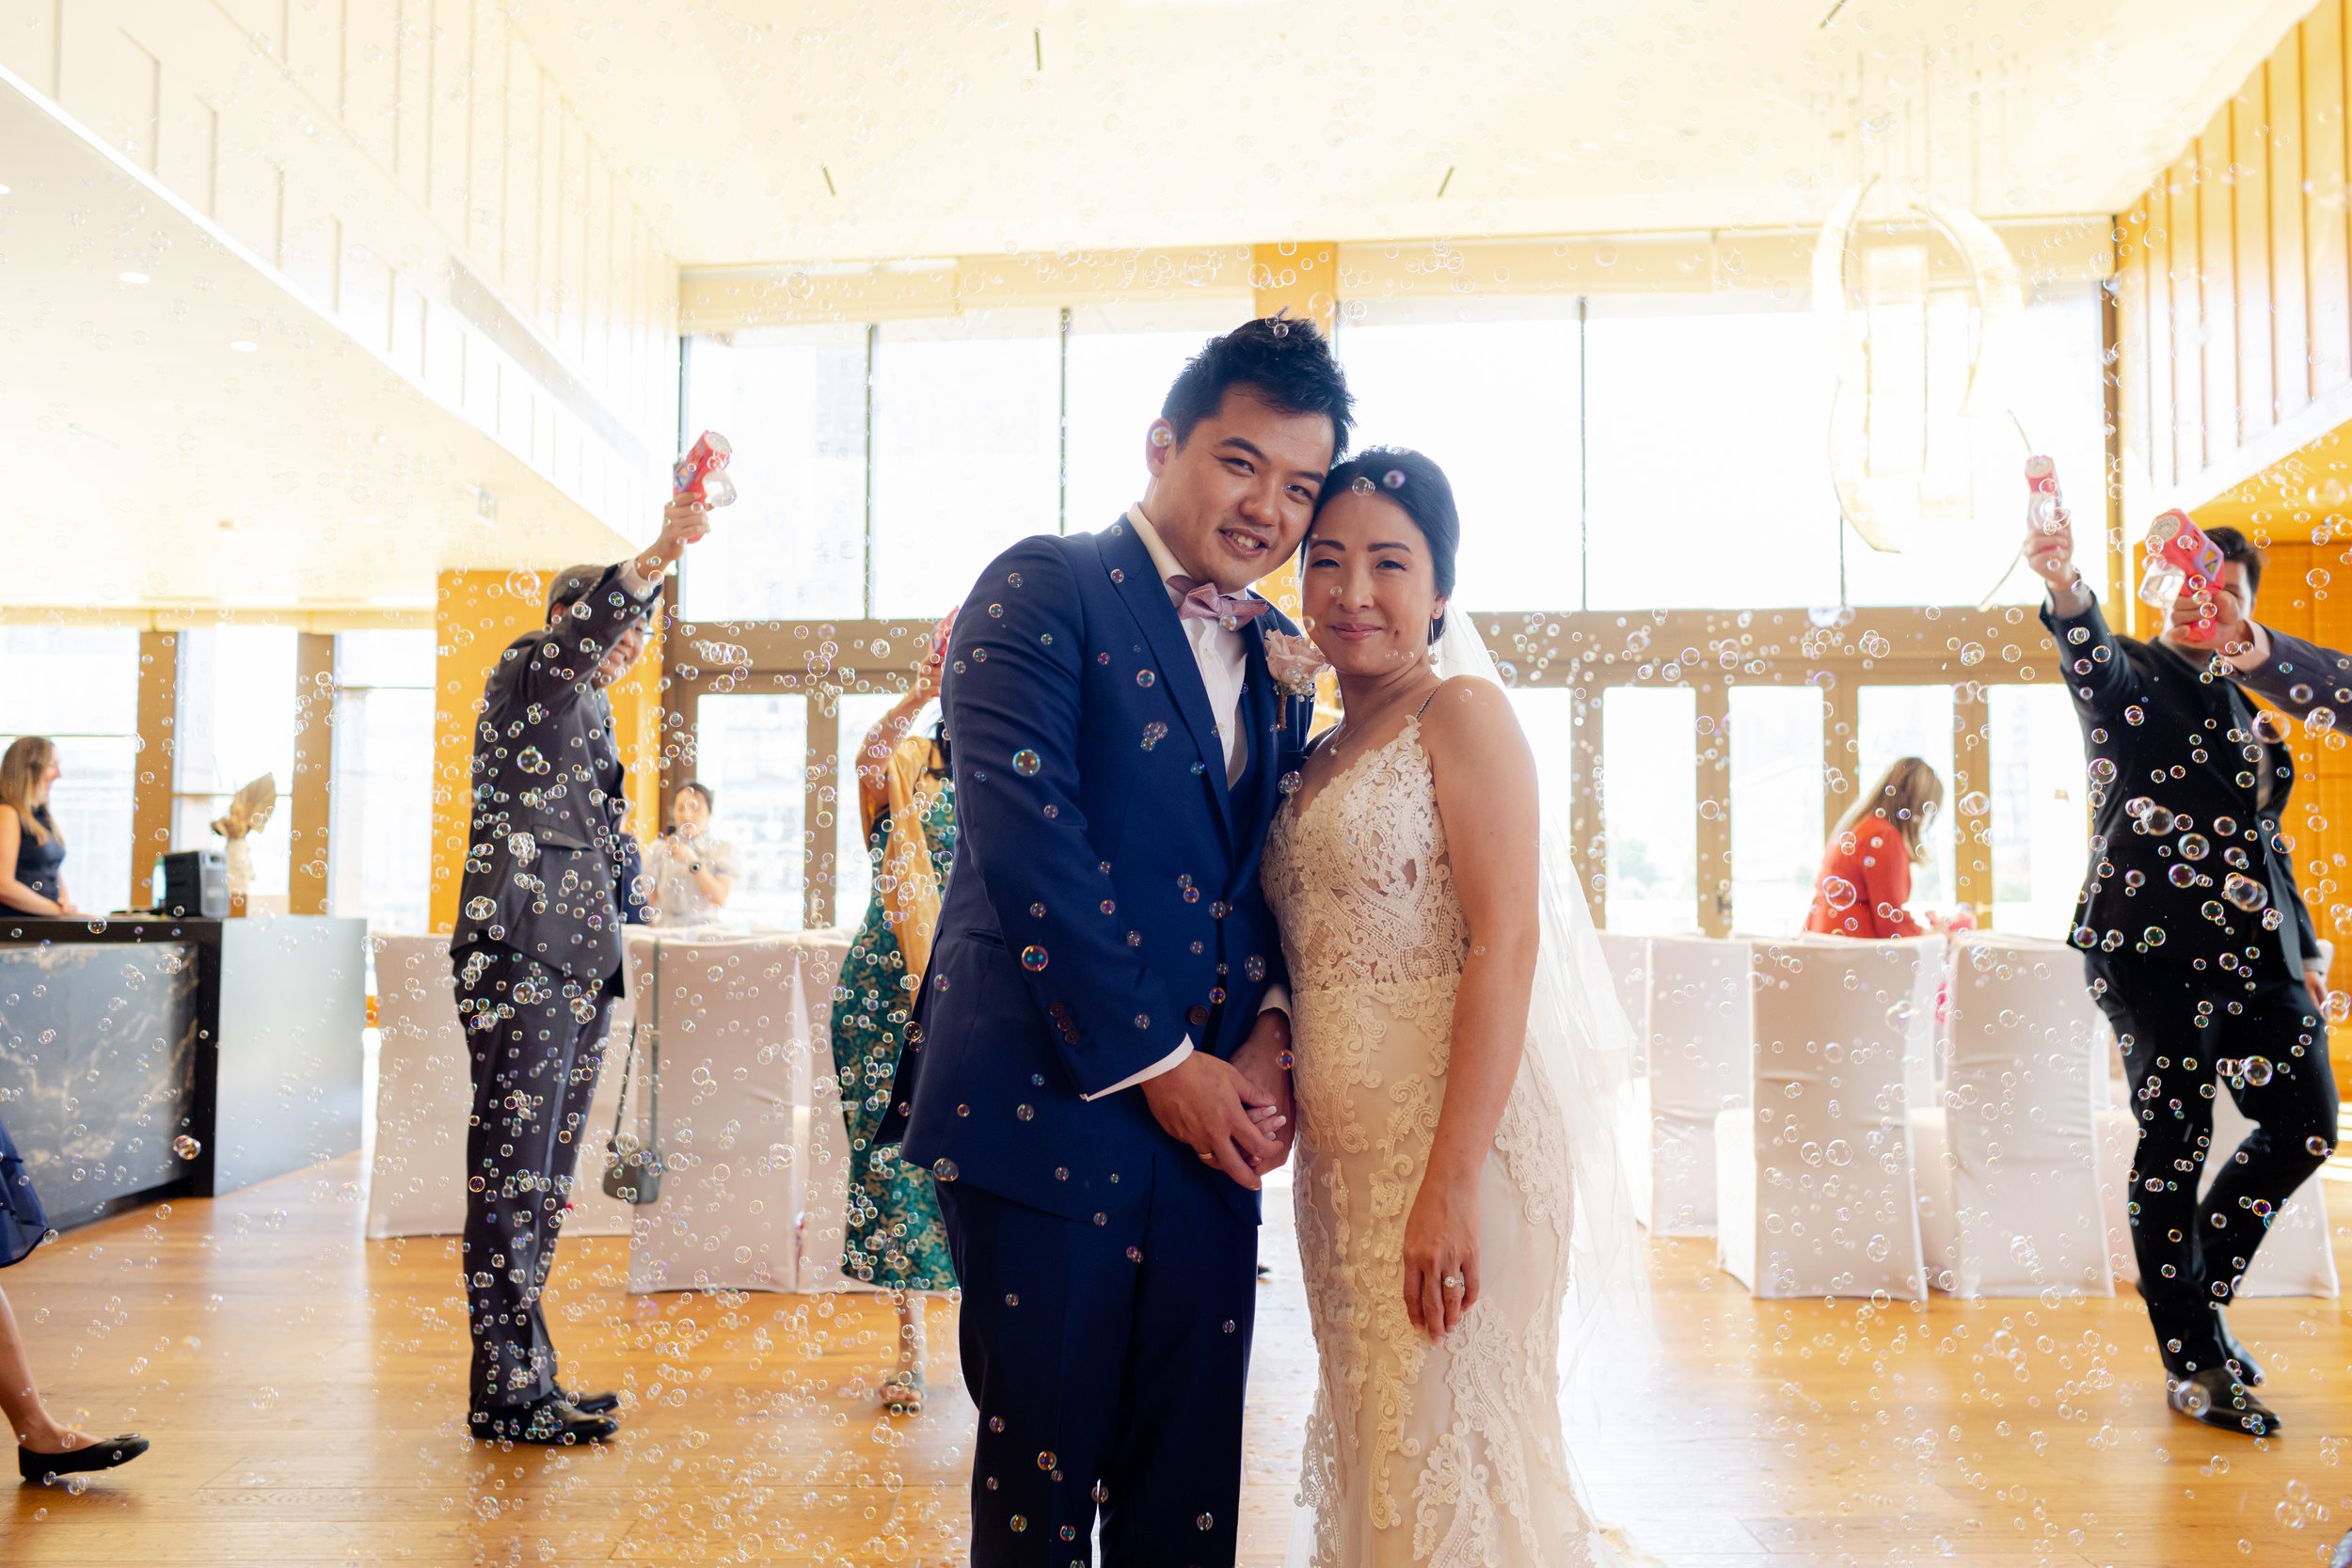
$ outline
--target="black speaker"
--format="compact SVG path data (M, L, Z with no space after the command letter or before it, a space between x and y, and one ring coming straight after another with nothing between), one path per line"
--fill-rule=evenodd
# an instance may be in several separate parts
M225 854L219 849L206 849L169 853L157 857L152 902L156 911L179 917L225 918L229 911Z

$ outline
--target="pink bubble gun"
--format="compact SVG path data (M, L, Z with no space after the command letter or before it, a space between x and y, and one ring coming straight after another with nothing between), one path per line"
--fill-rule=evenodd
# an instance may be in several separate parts
M2052 458L2036 454L2026 460L2024 472L2029 494L2028 518L2036 528L2045 532L2054 531L2059 516L2064 513L2064 504Z
M2148 560L2138 594L2142 601L2168 611L2182 593L2199 593L2218 583L2223 563L2222 554L2185 512L2175 510L2161 514L2150 526L2144 546ZM2196 637L2211 637L2216 624L2209 611L2193 623Z
M732 446L723 435L706 430L674 467L674 500L692 500L711 509L730 505L737 498L736 488L725 473L732 457Z

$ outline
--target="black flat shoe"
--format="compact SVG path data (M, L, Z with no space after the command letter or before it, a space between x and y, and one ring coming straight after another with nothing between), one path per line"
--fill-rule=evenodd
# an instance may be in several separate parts
M20 1474L24 1481L42 1485L53 1484L72 1475L110 1469L127 1463L146 1452L151 1445L143 1436L134 1433L93 1442L86 1446L59 1453L40 1452L19 1446Z
M2249 1387L2259 1387L2265 1382L2264 1370L2249 1352L2231 1330L2222 1308L2216 1307L2213 1310L2219 1339L2229 1365L2233 1368L2240 1380Z
M584 1415L603 1415L617 1411L621 1402L619 1393L612 1391L580 1392L558 1389L557 1397ZM2249 1382L2258 1382L2260 1378L2253 1378Z
M471 1433L476 1439L542 1446L567 1446L608 1439L617 1433L617 1423L608 1415L590 1415L554 1395L533 1403L501 1410L475 1411L471 1418Z
M2167 1377L2167 1402L2173 1410L2215 1429L2259 1436L2276 1436L2280 1429L2280 1419L2226 1368L2210 1368L2181 1378Z

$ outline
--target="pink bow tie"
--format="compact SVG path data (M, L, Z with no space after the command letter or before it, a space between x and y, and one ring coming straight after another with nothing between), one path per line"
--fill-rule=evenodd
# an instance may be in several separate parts
M1218 622L1226 630L1233 630L1272 608L1268 601L1245 594L1229 594L1219 592L1215 584L1179 574L1166 578L1168 585L1182 596L1177 606L1180 619L1199 619Z

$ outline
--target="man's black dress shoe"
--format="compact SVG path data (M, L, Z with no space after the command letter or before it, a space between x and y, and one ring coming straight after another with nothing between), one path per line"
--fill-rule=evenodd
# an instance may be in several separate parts
M61 1453L42 1453L19 1446L20 1472L23 1481L45 1485L60 1481L71 1475L109 1469L123 1465L146 1452L150 1446L145 1437L133 1433L99 1441Z
M2265 1373L2250 1353L2231 1330L2222 1308L2216 1307L2213 1310L2218 1336L2225 1356L2233 1364L2238 1377L2247 1386L2259 1387L2265 1383Z
M580 1392L562 1390L559 1386L556 1396L585 1415L604 1415L617 1410L621 1402L619 1393L612 1391ZM2258 1376L2248 1381L2260 1382Z
M617 1423L608 1415L590 1415L554 1395L527 1405L473 1412L470 1430L477 1439L547 1446L565 1446L611 1438L617 1431Z
M2280 1418L2226 1368L2210 1368L2181 1377L2167 1377L2168 1402L2173 1410L2216 1429L2260 1436L2277 1435L2280 1428Z

